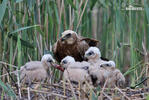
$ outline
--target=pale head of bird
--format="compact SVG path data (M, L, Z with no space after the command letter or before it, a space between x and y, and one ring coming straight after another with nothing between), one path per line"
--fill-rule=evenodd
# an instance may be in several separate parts
M66 56L66 57L62 59L60 65L65 68L67 68L70 64L75 62L75 59L74 58L70 56Z
M110 60L109 63L111 66L112 67L116 67L116 66L114 61Z
M101 54L100 50L96 47L90 47L85 53L85 58L89 60L96 60L100 59L101 55Z
M101 64L100 67L115 67L115 62L111 60L109 61L108 61L104 63Z
M60 34L62 35L61 40L64 45L65 43L70 45L74 44L77 40L78 36L77 33L71 30L67 30L62 33Z
M48 68L48 67L52 66L53 63L55 63L55 61L53 57L49 54L45 54L45 56L44 54L41 60L41 62L46 66L44 66L47 70Z

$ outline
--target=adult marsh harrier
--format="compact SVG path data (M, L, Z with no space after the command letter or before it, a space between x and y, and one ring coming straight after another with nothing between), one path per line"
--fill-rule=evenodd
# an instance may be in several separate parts
M94 39L86 38L78 36L77 33L71 30L67 30L62 33L62 38L61 36L54 45L53 47L53 51L55 59L59 62L65 57L67 56L71 56L75 58L76 61L83 61L84 59L84 55L86 50L91 46L97 46L97 45L99 41Z

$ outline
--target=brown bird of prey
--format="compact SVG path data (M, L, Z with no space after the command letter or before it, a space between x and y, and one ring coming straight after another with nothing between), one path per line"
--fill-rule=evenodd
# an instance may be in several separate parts
M84 55L86 50L91 46L97 46L99 41L94 39L86 38L78 36L77 33L71 30L67 30L63 32L62 35L53 46L53 50L54 56L59 63L63 58L67 56L70 56L75 57L73 58L77 61L83 61L84 59Z
M55 62L55 61L51 55L50 54L46 54L42 57L41 61L34 61L28 62L23 66L21 66L20 71L20 77L21 83L29 83L27 84L31 85L31 82L36 81L44 81L48 76L48 70L51 66L51 64Z

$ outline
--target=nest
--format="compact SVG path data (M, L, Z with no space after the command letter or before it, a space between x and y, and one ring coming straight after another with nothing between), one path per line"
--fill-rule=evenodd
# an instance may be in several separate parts
M24 87L22 87L20 88L21 92L21 99L24 100L29 100L27 99L34 100L73 100L71 99L76 100L74 99L81 100L91 100L94 98L95 98L98 100L132 100L146 100L147 95L149 95L149 88L143 88L131 89L129 88L121 89L117 87L113 88L100 88L100 90L98 90L94 88L89 88L85 90L81 89L79 85L70 84L68 83L61 82L59 83L50 85L45 83L44 84L34 83L34 88ZM16 91L18 89L14 88L15 91L19 99L20 94Z

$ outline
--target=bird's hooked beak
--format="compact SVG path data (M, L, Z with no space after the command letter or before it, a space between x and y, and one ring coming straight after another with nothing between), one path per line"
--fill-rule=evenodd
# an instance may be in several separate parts
M48 62L54 67L57 69L62 71L63 73L64 71L64 70L60 65L56 64L54 59L50 59L50 58L46 61Z
M88 59L85 55L83 58L84 61L88 61Z
M67 64L67 60L63 60L62 62L63 64Z

